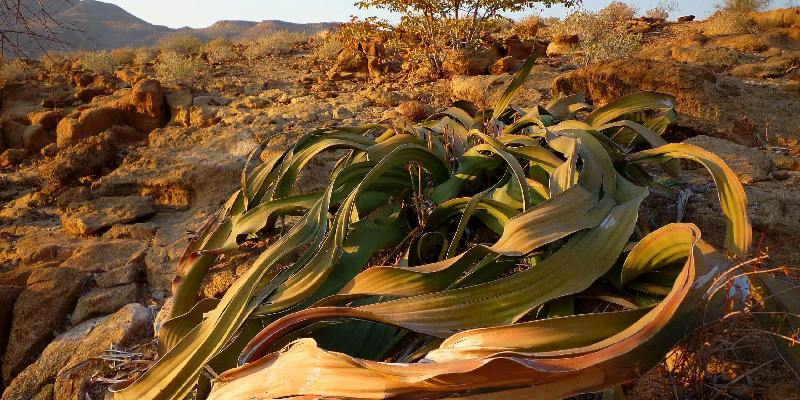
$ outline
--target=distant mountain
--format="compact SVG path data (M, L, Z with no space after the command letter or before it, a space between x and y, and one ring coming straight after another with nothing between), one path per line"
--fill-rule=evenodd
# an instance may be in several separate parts
M164 26L151 24L133 15L117 5L94 0L69 1L65 0L24 0L32 10L38 10L40 2L54 19L67 27L58 29L60 38L82 49L110 49L122 47L137 47L156 44L162 37L178 32L191 33L205 39L223 37L234 40L253 38L266 35L273 31L280 30L312 33L332 27L334 23L318 23L300 24L275 20L267 20L259 22L227 20L219 21L208 27L199 29L186 28L174 29ZM37 56L41 51L34 43L20 42L21 47L32 56Z

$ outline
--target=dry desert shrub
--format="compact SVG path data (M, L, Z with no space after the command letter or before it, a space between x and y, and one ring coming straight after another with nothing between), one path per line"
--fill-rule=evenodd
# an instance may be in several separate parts
M232 48L233 44L231 41L225 38L218 38L210 41L203 46L203 51L207 54L209 62L214 63L219 63L232 60L235 56Z
M762 11L769 7L771 0L726 0L722 5L716 5L716 12L705 22L705 33L713 35L718 35L744 33L755 33L758 29L756 24L750 15L751 12Z
M79 64L85 68L99 74L109 74L114 72L119 64L110 51L101 50L99 51L90 51L82 52L78 57Z
M519 20L514 24L513 31L522 38L529 39L536 37L540 27L542 24L542 18L538 15L533 14L525 17Z
M28 79L32 74L30 66L18 59L1 65L0 66L0 81L5 82L19 82Z
M158 51L154 48L150 47L142 47L135 50L134 61L137 64L141 65L153 63L156 59L158 55Z
M586 65L598 62L624 58L633 55L641 49L642 39L641 34L629 32L626 28L626 22L635 15L635 9L621 2L612 2L609 6L596 12L588 11L576 11L562 20L553 21L547 28L553 38L577 35L579 39L578 44L578 50L573 55L575 62L581 65Z
M158 79L165 82L174 83L188 83L192 81L203 68L202 62L190 58L183 54L168 51L160 54L154 68Z
M115 63L119 66L120 65L131 64L134 60L136 56L136 51L129 47L120 48L111 50L110 54Z
M184 55L196 52L204 43L197 37L193 35L185 33L177 33L166 37L159 42L159 47L162 52L170 52Z
M309 38L305 33L297 32L293 32L286 30L278 30L268 35L251 41L246 47L246 56L250 59L257 59L269 55L286 54L290 52L292 45L305 41Z
M66 63L70 60L70 56L66 52L55 50L49 50L40 56L40 61L43 68L48 71L55 71L63 69Z
M668 20L670 13L678 9L678 3L673 0L661 0L654 8L650 9L644 13L644 16L648 18L661 19Z
M313 53L314 57L320 60L335 60L340 52L344 47L341 43L334 38L333 35L327 35L319 41L319 45L313 49Z

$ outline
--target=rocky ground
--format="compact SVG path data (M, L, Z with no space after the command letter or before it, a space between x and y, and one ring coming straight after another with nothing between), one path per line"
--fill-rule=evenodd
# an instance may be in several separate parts
M761 33L714 36L704 35L702 22L645 23L648 41L638 57L579 68L557 50L565 44L505 40L497 59L476 60L461 72L492 74L431 79L396 68L375 69L369 55L337 62L316 60L308 43L284 55L209 64L203 79L190 87L170 86L155 80L151 66L128 65L109 77L65 67L60 71L41 71L34 79L2 88L0 151L0 221L0 353L2 357L2 400L33 399L100 399L106 386L122 376L143 369L152 357L153 319L169 295L175 265L190 238L239 185L241 172L251 152L270 135L285 132L259 155L267 160L298 135L321 126L420 120L458 99L490 104L502 91L524 54L542 53L519 99L523 105L533 105L563 93L585 92L597 106L636 90L656 90L677 96L678 124L668 132L670 140L699 144L724 158L746 186L758 244L775 265L798 265L800 256L796 243L800 229L800 14L788 13L777 22L764 16ZM695 169L684 179L685 210L673 201L653 205L644 216L653 223L682 218L699 224L710 241L721 242L724 224L711 180ZM246 265L247 254L227 261L210 273L203 294L219 297ZM772 398L761 382L754 382L744 396ZM308 185L321 184L313 174L305 178Z

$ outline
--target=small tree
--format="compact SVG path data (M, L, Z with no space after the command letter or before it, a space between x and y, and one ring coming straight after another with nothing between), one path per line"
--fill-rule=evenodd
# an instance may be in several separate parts
M538 5L550 6L556 4L571 6L578 4L581 0L360 0L355 4L361 8L378 8L401 14L399 29L406 38L415 39L421 44L432 67L437 71L441 69L445 50L473 50L481 45L481 40L502 13L522 11Z

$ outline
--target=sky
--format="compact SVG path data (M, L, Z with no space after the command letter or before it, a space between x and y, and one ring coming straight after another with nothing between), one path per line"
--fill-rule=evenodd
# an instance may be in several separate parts
M100 0L116 4L138 17L151 23L176 28L187 26L195 28L206 27L220 20L242 20L257 21L273 19L300 23L346 21L351 15L368 16L376 16L396 21L396 17L380 10L360 10L354 6L355 0L174 0ZM677 0L677 10L673 13L673 17L691 14L703 19L710 14L715 4L722 0ZM627 2L643 12L657 5L661 0L636 0ZM583 7L592 10L602 8L612 0L583 0ZM563 16L569 11L561 6L540 11L543 16ZM796 4L799 0L774 0L775 5L780 6L792 1ZM509 16L520 17L536 12L532 10L524 13Z

